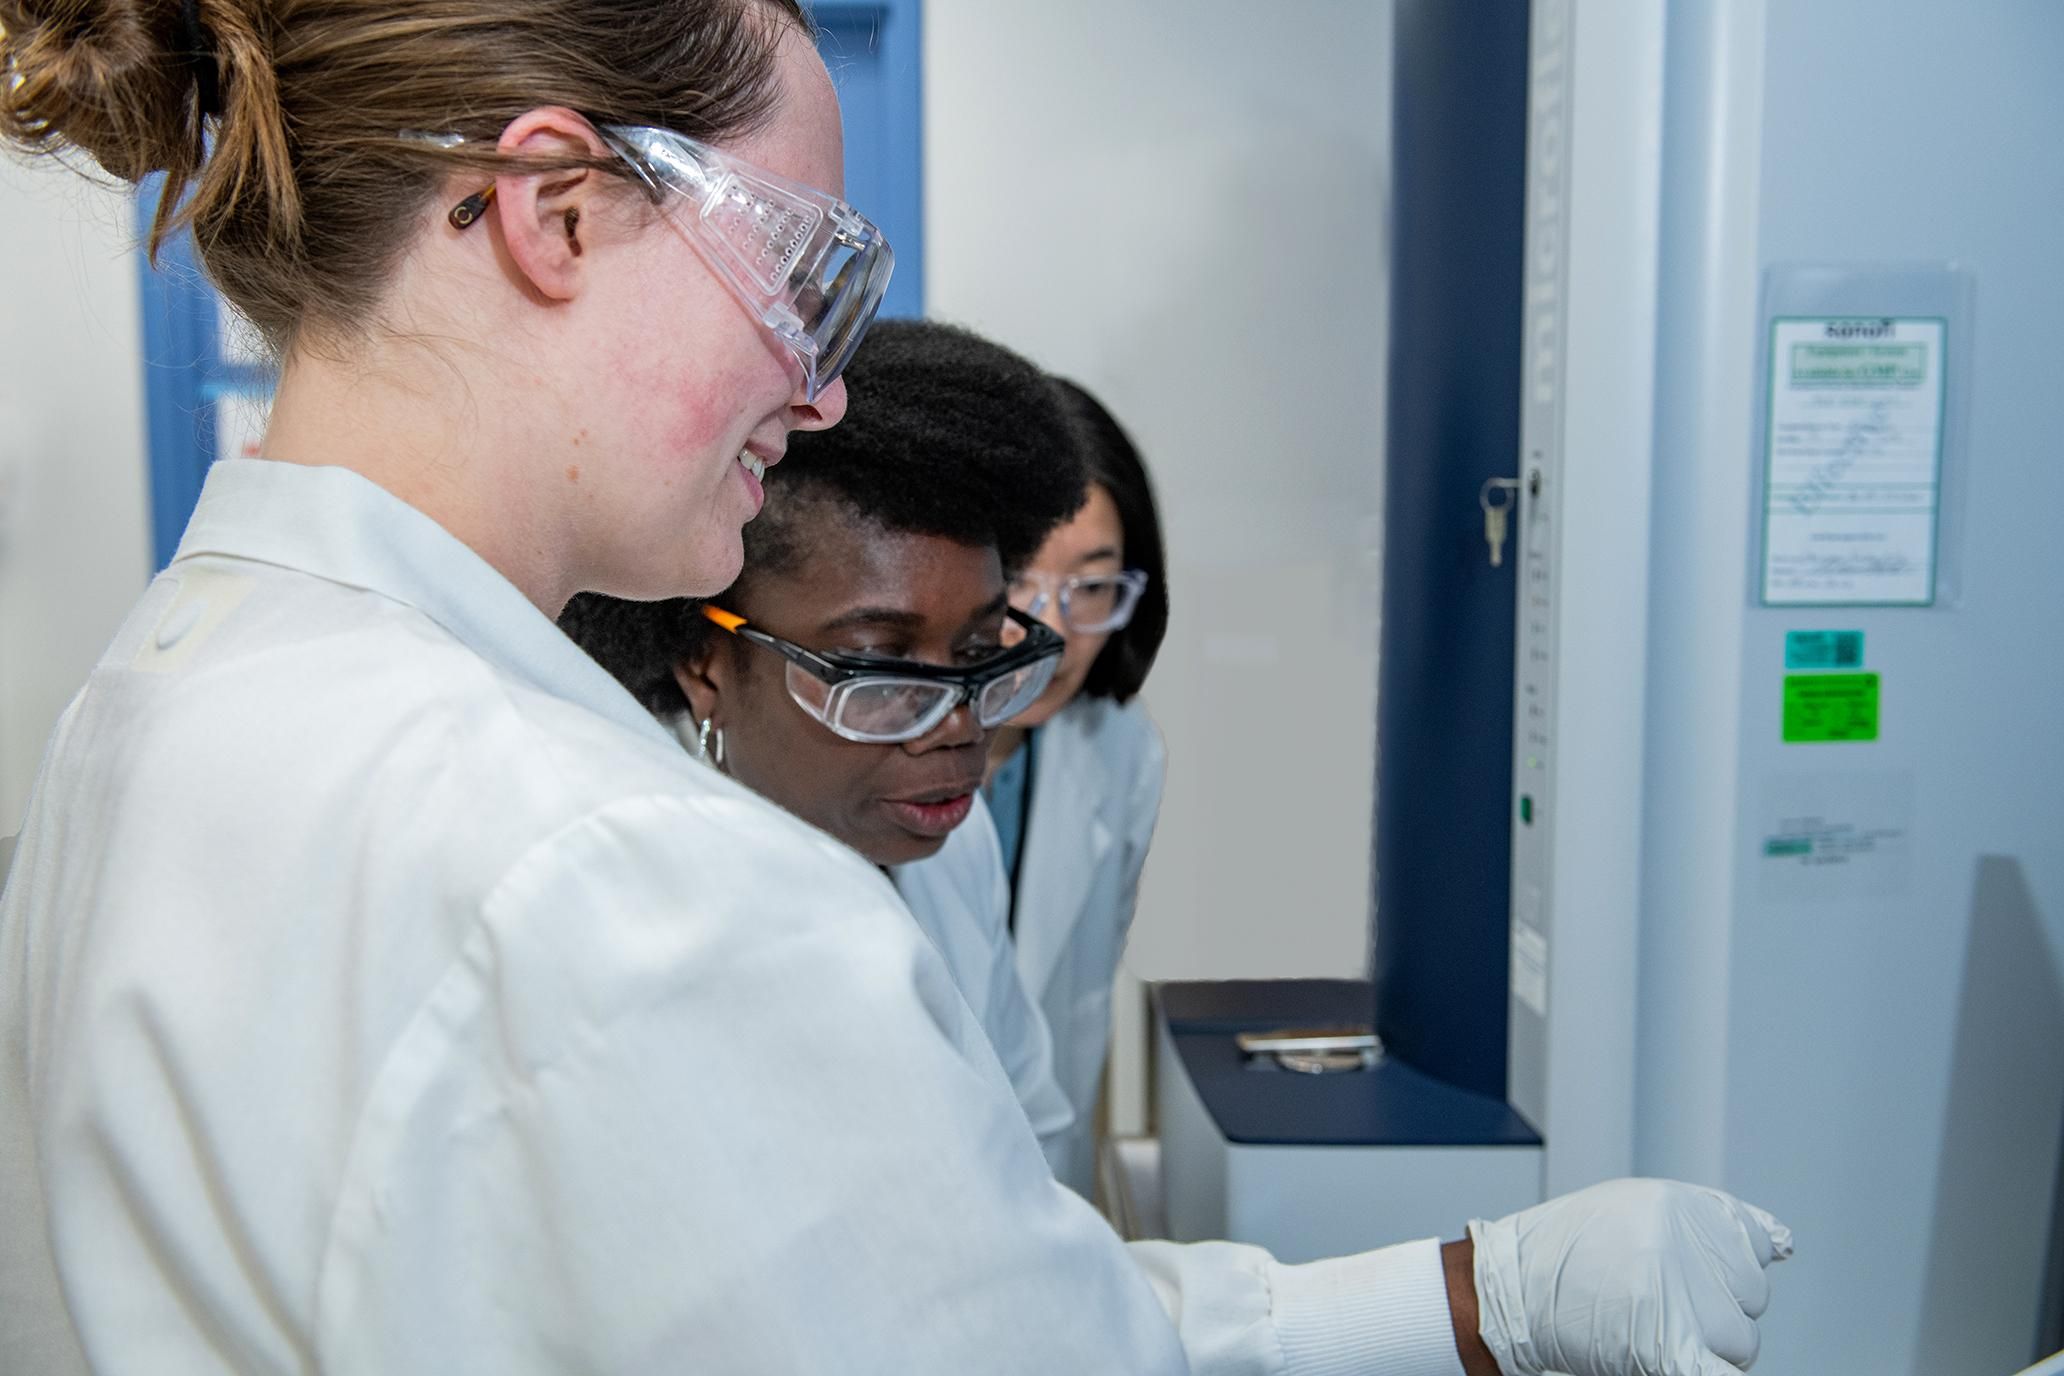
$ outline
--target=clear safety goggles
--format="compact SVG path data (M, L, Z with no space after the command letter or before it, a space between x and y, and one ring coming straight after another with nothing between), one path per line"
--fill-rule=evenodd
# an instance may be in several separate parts
M799 708L844 739L867 744L895 744L919 739L939 727L962 704L972 704L976 722L985 730L1001 725L1030 707L1052 681L1066 642L1045 625L1013 609L1007 612L1016 642L980 663L959 668L811 650L753 627L742 618L714 606L703 607L704 617L724 630L787 659L786 687Z
M675 131L646 126L600 125L596 129L610 149L634 171L667 218L754 317L789 348L803 367L806 399L813 402L839 377L872 322L893 272L894 254L881 230L843 201L812 187L779 176ZM447 216L459 230L477 221L493 197L492 186L459 203ZM449 148L465 141L460 135L403 135Z
M893 271L894 253L880 230L841 199L758 168L687 136L656 127L607 125L597 131L664 202L668 192L685 199L688 213L672 208L668 216L750 311L797 355L807 378L807 399L813 401L842 373L876 314Z
M1128 625L1148 584L1150 575L1138 569L1109 574L1078 574L1059 578L1038 572L1023 572L1011 582L1009 597L1012 607L1032 617L1042 617L1048 607L1058 604L1062 622L1072 633L1089 634L1118 631Z

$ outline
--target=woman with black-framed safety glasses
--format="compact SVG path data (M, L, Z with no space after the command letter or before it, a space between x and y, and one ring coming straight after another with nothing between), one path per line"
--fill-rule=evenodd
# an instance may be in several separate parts
M1065 655L1065 637L1010 605L1010 576L1082 500L1087 480L1051 382L1032 364L968 332L927 322L890 321L875 327L851 365L869 393L857 421L798 441L767 481L767 510L745 533L743 569L734 585L704 602L655 604L579 598L564 623L571 634L710 763L886 867L928 858L973 815L990 737L1049 690Z
M1035 1133L1056 1155L1073 1130L1073 1110L1052 1076L1043 1028L1016 975L1000 911L970 906L949 915L925 895L943 873L968 877L987 899L999 895L1003 878L994 830L978 798L990 736L1048 689L1064 653L1065 637L1010 604L1010 574L1082 502L1087 479L1052 387L1035 366L968 333L932 323L893 321L876 326L851 366L857 414L839 429L801 439L767 484L768 508L747 533L741 579L709 602L658 604L580 598L561 624L710 765L766 796L890 872L995 1047Z

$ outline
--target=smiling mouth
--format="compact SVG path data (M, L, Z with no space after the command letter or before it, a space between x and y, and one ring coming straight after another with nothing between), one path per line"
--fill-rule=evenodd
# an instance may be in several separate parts
M741 451L737 457L737 462L757 481L763 481L769 464L759 456L749 451Z

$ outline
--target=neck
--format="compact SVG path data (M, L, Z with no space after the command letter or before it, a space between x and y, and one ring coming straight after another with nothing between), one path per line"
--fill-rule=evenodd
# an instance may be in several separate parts
M264 451L268 459L353 470L434 520L512 582L539 609L554 619L577 587L573 541L563 502L555 505L541 489L519 419L487 399L507 395L494 378L469 374L458 362L440 357L343 358L296 353L286 361L266 432Z
M986 772L991 777L1028 738L1030 733L1027 728L1007 725L997 730L988 744Z

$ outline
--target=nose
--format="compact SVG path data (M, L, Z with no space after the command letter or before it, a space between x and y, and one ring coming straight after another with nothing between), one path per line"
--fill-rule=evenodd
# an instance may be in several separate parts
M982 744L988 733L978 723L972 703L963 701L936 727L924 736L907 743L904 748L913 755L920 755L939 749L965 748Z
M845 416L848 400L845 381L842 377L835 380L812 402L804 400L807 387L799 385L789 408L791 430L815 431L827 429L837 424Z

